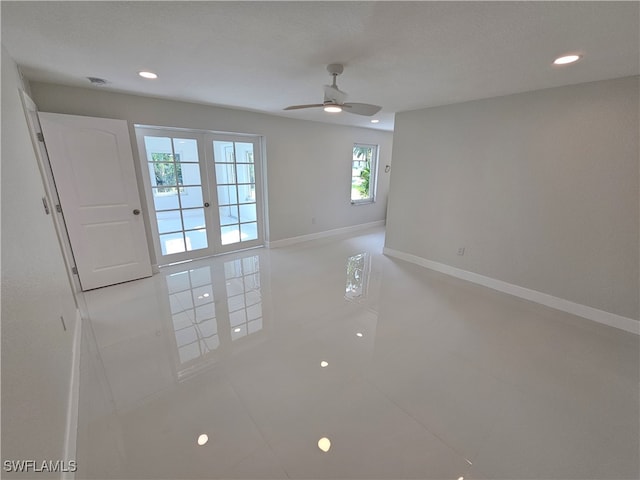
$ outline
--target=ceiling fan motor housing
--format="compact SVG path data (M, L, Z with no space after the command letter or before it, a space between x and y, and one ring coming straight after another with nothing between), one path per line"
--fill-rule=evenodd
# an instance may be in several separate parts
M324 85L324 103L330 102L331 103L342 104L346 101L347 95L346 93L340 90L336 87L328 85Z
M344 68L342 64L331 64L327 66L327 71L332 75L339 75L343 73Z

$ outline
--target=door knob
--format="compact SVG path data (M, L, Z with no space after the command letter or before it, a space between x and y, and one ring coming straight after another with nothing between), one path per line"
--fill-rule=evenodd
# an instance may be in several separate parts
M134 209L133 212L134 215L138 215L142 212L138 209Z

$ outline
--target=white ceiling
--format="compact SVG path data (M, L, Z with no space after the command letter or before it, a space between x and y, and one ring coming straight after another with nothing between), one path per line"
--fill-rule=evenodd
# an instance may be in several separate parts
M639 2L199 2L56 2L2 2L2 43L29 79L247 109L295 118L392 130L395 112L558 86L640 74ZM371 125L369 118L345 113L329 115L320 109L283 112L285 105L322 102L322 85L331 82L325 66L330 63L345 63L345 73L338 78L340 88L348 92L350 101L383 105L378 126ZM579 63L563 67L551 66L554 58L571 51L585 55ZM142 80L135 72L149 69L159 74L158 80ZM109 82L105 87L90 87L87 76L102 77Z

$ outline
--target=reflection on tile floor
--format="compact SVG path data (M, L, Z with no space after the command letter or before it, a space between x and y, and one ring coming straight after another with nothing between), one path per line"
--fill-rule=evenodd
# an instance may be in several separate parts
M172 350L177 352L178 376L180 377L189 370L189 365L197 366L213 355L218 348L243 337L259 331L263 329L262 306L262 296L260 286L259 255L253 255L224 262L222 267L223 276L218 275L213 265L198 266L166 275L167 297L175 338L175 348ZM216 296L220 299L216 305Z
M277 249L258 249L167 267L151 278L86 292L81 371L80 425L78 443L78 478L436 478L441 479L512 478L639 478L639 348L636 336L383 256L384 230L374 228L356 236L324 239Z

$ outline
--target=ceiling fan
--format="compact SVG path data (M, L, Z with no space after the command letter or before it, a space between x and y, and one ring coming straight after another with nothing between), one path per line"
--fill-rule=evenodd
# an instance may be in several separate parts
M293 105L285 108L284 110L292 110L323 107L325 111L332 113L344 111L358 115L373 116L383 108L376 105L361 103L346 102L347 94L338 88L336 82L337 76L341 74L344 69L342 64L331 64L327 66L327 70L333 77L332 85L324 85L324 102L316 104Z

